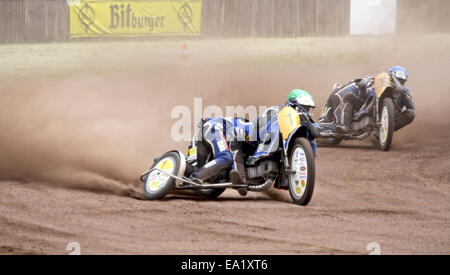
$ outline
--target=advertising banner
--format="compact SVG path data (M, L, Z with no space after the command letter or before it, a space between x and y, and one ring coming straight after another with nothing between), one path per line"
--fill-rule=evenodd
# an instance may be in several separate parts
M142 36L196 36L201 34L201 20L202 0L133 0L125 1L111 0L107 1L103 0L72 0L69 5L70 13L70 37L119 37Z

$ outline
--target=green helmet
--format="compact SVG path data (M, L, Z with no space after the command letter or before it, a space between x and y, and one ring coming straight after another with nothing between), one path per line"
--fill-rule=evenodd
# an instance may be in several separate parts
M296 99L299 104L301 105L310 107L315 108L315 104L313 100L311 95L306 91L297 89L294 89L289 95L287 101L288 102L289 102L293 99Z

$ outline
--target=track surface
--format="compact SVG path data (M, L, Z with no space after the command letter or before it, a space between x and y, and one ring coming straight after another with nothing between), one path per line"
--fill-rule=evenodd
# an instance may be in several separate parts
M111 73L100 76L70 76L54 79L38 79L2 85L0 103L0 181L0 254L68 254L67 245L72 242L79 242L82 254L303 254L368 254L367 245L373 241L380 244L382 254L450 254L450 181L449 96L450 87L445 78L450 66L441 62L441 55L426 61L412 55L403 62L410 70L410 86L415 93L417 117L413 124L395 134L392 150L384 153L375 149L370 139L363 142L345 142L337 148L320 147L316 161L316 190L309 206L301 207L292 204L287 191L272 190L241 197L233 190L226 191L218 200L199 199L187 193L173 194L160 201L143 201L137 176L148 167L154 157L174 148L184 150L186 143L170 141L171 125L175 122L170 113L174 106L182 104L192 107L194 96L204 98L203 105L269 105L282 103L292 87L308 89L320 107L325 100L334 81L343 81L392 65L384 60L371 64L277 68L265 66L243 69L238 64L231 68L210 70L193 67L183 67L151 73Z
M428 162L448 164L449 140L442 139L425 146L410 144L386 153L378 152L369 147L359 146L335 149L321 149L317 164L317 188L312 203L307 207L299 207L290 203L286 192L273 191L268 194L253 194L245 198L239 198L235 191L228 191L216 201L203 200L183 195L173 195L162 201L150 202L124 197L73 190L34 183L2 182L0 189L1 201L1 253L67 253L66 246L69 242L79 242L83 253L136 253L165 254L204 253L238 254L319 253L368 253L365 246L372 241L380 243L382 253L449 253L449 196L448 175L435 175L441 169L435 166L428 170ZM398 173L398 161L409 162ZM334 159L339 155L345 155L338 165ZM411 149L417 153L415 157L411 157Z

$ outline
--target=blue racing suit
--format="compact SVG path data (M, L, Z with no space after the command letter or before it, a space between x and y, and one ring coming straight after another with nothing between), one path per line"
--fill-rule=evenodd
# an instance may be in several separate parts
M207 119L202 121L201 128L196 138L197 154L197 165L198 169L194 172L192 176L205 181L217 175L222 171L229 168L233 165L233 169L235 167L234 162L235 158L230 149L229 142L232 148L236 144L240 144L241 140L247 141L254 129L253 124L238 118L215 118L213 119Z
M238 176L240 177L240 183L244 184L248 183L247 182L244 154L248 156L253 155L257 147L258 141L258 118L253 122L248 122L242 119L234 118L233 121L234 128L233 129L233 136L230 142L230 148L232 152L233 160L232 170L236 171Z
M353 118L353 110L359 110L362 106L367 97L367 93L362 93L355 83L356 82L352 81L337 89L333 91L327 101L326 107L330 109L326 112L333 111L332 115L330 114L325 114L329 116L328 122L332 123L336 123L337 125L341 125L345 124L350 125Z

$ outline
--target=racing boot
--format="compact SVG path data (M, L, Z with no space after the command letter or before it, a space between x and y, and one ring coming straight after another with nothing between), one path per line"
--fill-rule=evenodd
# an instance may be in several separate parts
M343 109L343 124L336 127L336 133L343 134L347 134L351 133L351 125L353 117L353 108L352 104L348 103L345 103Z
M247 185L246 179L243 178L238 171L234 170L233 169L230 173L230 178L234 186L235 185ZM246 196L247 194L247 188L241 187L243 188L237 188L238 193L242 196Z
M230 178L233 184L236 185L244 185L248 186L247 180L246 178L245 167L243 163L244 162L243 158L239 152L236 152L235 155L234 169L230 173ZM247 187L242 187L244 188L238 188L237 190L241 196L246 196L247 194Z
M338 125L336 128L336 133L341 134L349 134L351 132L351 128L346 125Z
M192 178L196 178L202 180L200 181L204 182L213 177L219 174L222 170L228 168L226 167L230 167L225 163L219 162L215 160L208 163L204 166L192 174Z

